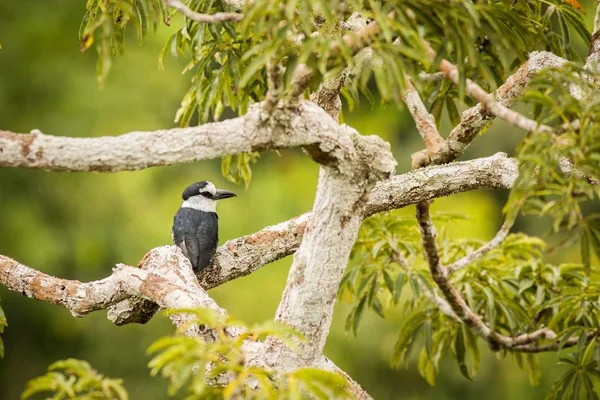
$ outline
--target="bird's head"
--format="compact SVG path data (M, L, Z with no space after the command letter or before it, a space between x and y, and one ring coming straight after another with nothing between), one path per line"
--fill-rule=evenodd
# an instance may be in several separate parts
M201 181L192 184L185 189L182 194L183 203L181 207L185 207L208 212L216 212L216 202L219 200L233 197L237 197L235 193L229 191L217 189L214 184L208 181Z

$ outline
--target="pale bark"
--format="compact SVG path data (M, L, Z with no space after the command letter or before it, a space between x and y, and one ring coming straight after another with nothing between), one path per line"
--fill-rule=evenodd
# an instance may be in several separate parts
M277 109L272 115L264 115L258 103L243 117L186 128L178 128L148 132L133 132L121 135L90 138L78 138L47 135L35 130L28 134L18 134L0 130L0 167L21 167L59 171L80 171L113 172L137 170L154 166L164 166L217 158L247 152L261 151L302 146L310 148L310 153L317 162L346 169L342 160L354 152L355 144L365 143L371 139L360 135L348 126L340 125L314 103L302 101L296 110Z
M598 0L594 19L594 23L592 33L592 37L589 46L589 52L588 57L586 61L586 67L590 69L594 63L596 68L600 67L600 0Z
M189 262L175 246L164 246L151 250L142 261L146 269L137 268L120 264L115 268L110 276L101 280L85 283L73 280L67 280L53 277L21 264L10 258L0 255L0 282L9 289L19 292L28 297L66 307L75 317L81 317L91 312L109 307L130 297L139 297L150 301L165 309L205 307L224 313L199 285L194 276ZM186 318L179 316L173 316L174 321L178 326Z
M338 288L362 220L360 209L364 206L365 188L339 177L332 171L322 167L314 206L304 239L295 254L282 299L276 313L276 320L286 323L305 335L307 341L302 344L303 350L298 356L297 366L313 362L321 355L330 326ZM281 358L281 352L273 352L274 357Z
M243 14L230 12L220 12L212 14L205 14L199 13L190 9L186 4L179 0L163 0L165 4L177 10L188 19L191 20L202 23L213 23L229 21L233 21L233 22L241 20L243 18Z
M446 149L442 149L446 144L438 131L434 118L429 112L423 102L418 92L408 77L405 81L406 88L402 95L403 101L405 102L425 145L425 149L428 155L435 155ZM422 160L417 160L418 164L422 163ZM417 166L413 162L413 167Z

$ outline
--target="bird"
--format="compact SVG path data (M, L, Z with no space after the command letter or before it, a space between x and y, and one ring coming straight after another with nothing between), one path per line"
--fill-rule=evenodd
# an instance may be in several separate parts
M189 185L182 193L183 202L174 216L172 230L172 238L174 245L178 246L191 263L194 272L198 273L208 266L215 253L218 242L218 216L216 212L217 200L236 197L235 193L229 191L216 189L215 185L208 181L201 181Z

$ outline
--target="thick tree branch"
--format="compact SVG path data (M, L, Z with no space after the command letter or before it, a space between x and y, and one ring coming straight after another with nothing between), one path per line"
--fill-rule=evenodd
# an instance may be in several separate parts
M379 182L370 193L364 211L363 218L381 212L400 208L422 201L477 189L510 189L518 176L517 160L508 157L502 152L493 156L474 160L424 168ZM308 222L311 218L311 212L262 230L253 234L230 240L218 248L216 255L211 266L198 277L202 286L207 290L229 281L249 274L264 265L292 254L296 251L303 237Z
M108 278L86 283L53 277L28 267L8 257L0 255L0 282L9 289L21 293L27 297L65 307L76 317L81 317L91 312L106 308L127 298L135 296L147 299L164 308L179 308L206 307L221 311L214 301L210 299L204 290L189 284L181 275L164 274L164 270L176 264L184 264L188 260L179 252L172 250L170 245L153 249L146 257L146 262L154 262L160 266L161 275L156 272L119 264Z
M111 305L130 297L120 289L121 282L113 276L98 281L87 283L82 283L78 281L56 278L30 268L8 257L0 255L0 282L9 289L34 299L62 306L69 310L75 317L80 317L97 310L104 309Z
M487 188L510 189L513 185L518 176L518 165L516 159L510 158L504 153L497 153L492 156L484 158L438 166L431 166L393 177L389 180L378 183L371 193L365 211L366 216L380 212L403 207L410 204L471 190Z
M117 136L90 138L75 138L46 135L36 130L28 134L18 134L0 130L0 167L22 167L60 171L78 171L113 172L137 170L153 166L171 165L218 158L239 153L303 146L311 148L309 153L317 162L344 168L342 160L354 151L355 143L365 143L370 140L345 125L341 126L314 103L302 101L296 110L279 110L268 121L264 120L260 103L256 105L243 117L186 128L178 128L148 132L134 132Z
M286 323L304 335L307 340L300 344L301 352L297 354L289 351L287 347L271 344L274 351L270 353L277 359L284 359L292 366L312 364L321 357L331 322L338 289L363 217L363 212L369 192L378 180L389 178L393 172L396 164L389 150L373 141L372 146L378 146L380 151L374 152L367 147L358 148L354 158L345 160L353 169L353 175L342 175L336 170L326 166L321 166L317 192L311 216L302 242L294 255L294 260L288 276L288 280L276 313L276 320ZM377 154L376 159L369 159L373 154Z

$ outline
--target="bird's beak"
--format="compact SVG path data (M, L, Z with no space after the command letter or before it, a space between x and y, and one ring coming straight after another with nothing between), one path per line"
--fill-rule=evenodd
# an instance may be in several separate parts
M236 197L236 194L232 192L224 190L217 190L214 196L215 201L216 200L219 200L234 197Z

